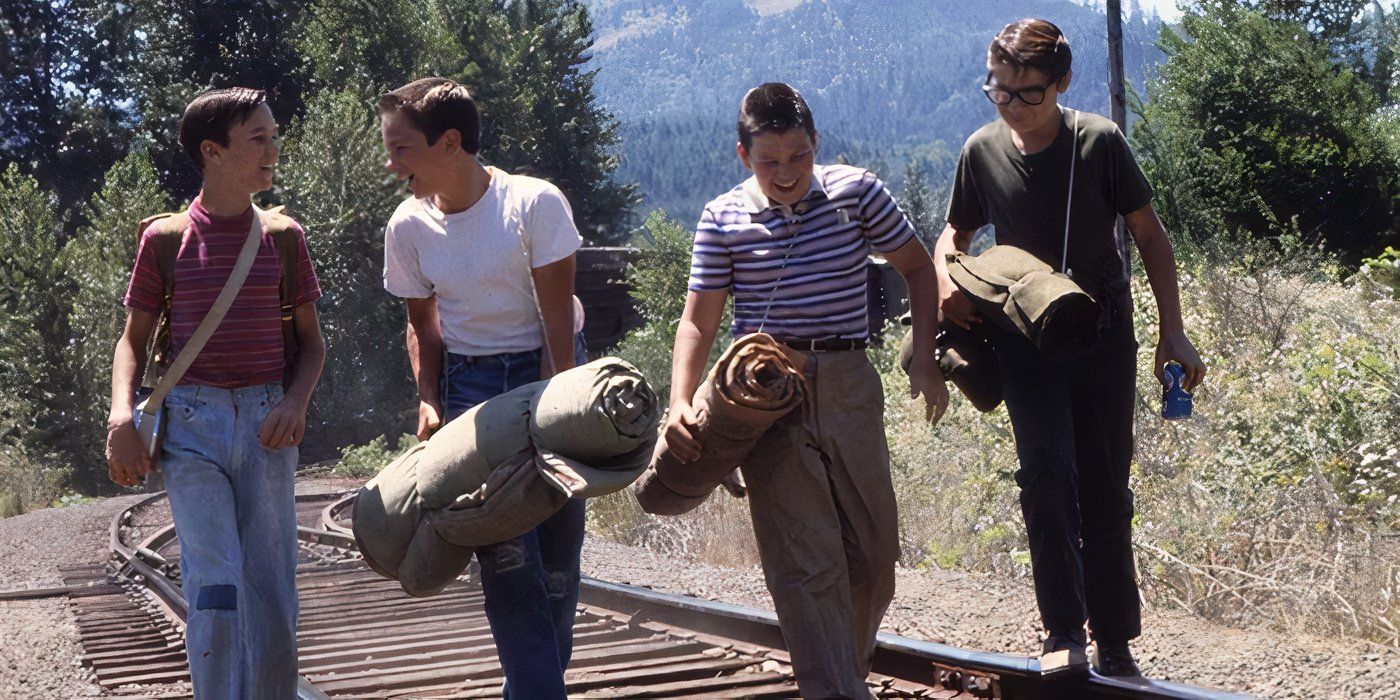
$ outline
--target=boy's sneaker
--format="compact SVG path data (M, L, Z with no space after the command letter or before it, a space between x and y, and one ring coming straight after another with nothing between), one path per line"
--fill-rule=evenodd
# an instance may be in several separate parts
M1099 643L1095 644L1092 662L1093 668L1099 675L1115 677L1137 677L1142 675L1131 653L1127 642L1109 644Z
M1040 671L1042 676L1069 676L1087 673L1090 666L1086 648L1086 637L1083 630L1069 633L1051 633L1044 642L1042 655L1040 657Z

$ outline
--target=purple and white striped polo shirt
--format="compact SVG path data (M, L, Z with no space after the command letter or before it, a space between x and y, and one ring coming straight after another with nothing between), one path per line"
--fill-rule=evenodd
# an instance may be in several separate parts
M706 205L696 231L688 289L698 291L730 289L734 298L733 335L763 331L780 338L809 339L837 337L862 339L868 337L865 268L870 247L888 254L911 240L915 231L883 183L870 171L847 165L816 165L810 191L793 207L770 202L752 177Z

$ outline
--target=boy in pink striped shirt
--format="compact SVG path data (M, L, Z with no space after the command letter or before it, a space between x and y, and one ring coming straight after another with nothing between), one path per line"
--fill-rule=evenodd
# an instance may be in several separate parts
M204 92L186 108L180 124L180 144L203 174L203 187L186 212L153 224L144 232L126 297L127 321L115 353L107 448L110 476L118 485L133 486L154 468L133 426L133 402L149 339L163 310L170 314L170 357L177 357L223 289L256 216L263 231L252 269L221 323L165 401L166 425L160 460L180 544L182 587L190 606L185 641L196 698L293 698L296 686L296 530L293 481L309 398L323 366L324 349L314 302L321 294L300 227L282 214L254 211L251 195L270 188L279 151L277 125L262 91L231 87ZM281 286L285 251L295 251L296 291L290 313L300 349L286 368ZM161 270L159 235L179 235L172 265L173 290L167 304ZM288 231L296 244L279 250L273 231Z

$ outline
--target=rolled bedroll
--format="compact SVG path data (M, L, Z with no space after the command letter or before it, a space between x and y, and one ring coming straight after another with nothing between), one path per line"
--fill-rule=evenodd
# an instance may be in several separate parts
M399 580L406 593L421 596L439 592L466 567L476 547L504 541L528 532L562 508L567 499L599 496L626 488L649 465L660 417L655 394L635 367L617 358L603 358L560 374L548 380L528 384L479 404L391 463L359 490L354 509L353 530L366 563L382 575Z
M802 373L803 356L783 346L768 334L752 333L736 339L718 360L693 397L692 405L698 415L701 453L697 460L687 463L678 460L663 441L658 442L652 463L631 488L644 512L660 515L679 515L698 507L725 477L741 465L761 436L778 420L799 406L806 396L806 383Z

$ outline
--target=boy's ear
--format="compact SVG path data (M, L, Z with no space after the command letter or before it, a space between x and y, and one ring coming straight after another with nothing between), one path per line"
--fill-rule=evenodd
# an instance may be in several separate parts
M1059 93L1065 93L1070 85L1072 77L1072 69L1069 73L1068 71L1065 76L1060 79L1057 84L1057 89Z
M212 162L216 162L221 159L222 147L212 140L206 139L199 145L199 150L205 166Z
M740 159L745 168L751 171L753 170L748 153L742 142L736 142L736 153Z
M439 137L448 153L461 150L462 145L461 132L456 129L448 129Z

